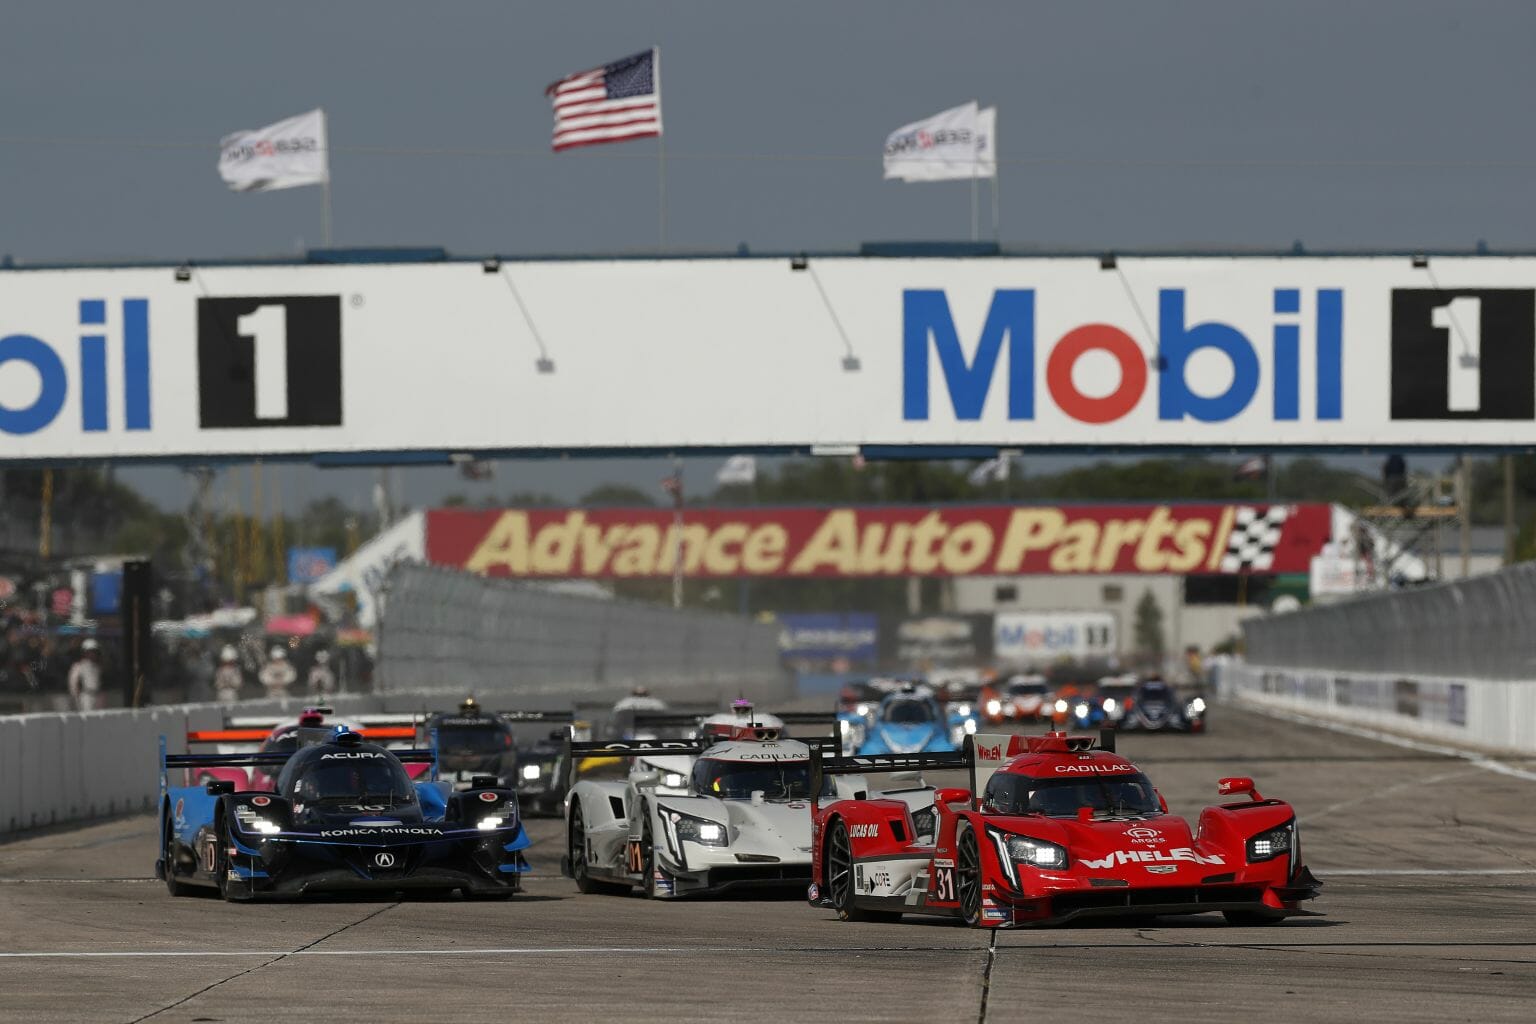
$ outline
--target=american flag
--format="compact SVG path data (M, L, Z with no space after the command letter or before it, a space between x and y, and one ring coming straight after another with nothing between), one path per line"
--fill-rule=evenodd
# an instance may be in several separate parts
M545 92L552 100L554 115L552 147L556 151L582 146L661 136L662 132L659 77L659 49L653 48L600 67L568 76L550 85Z

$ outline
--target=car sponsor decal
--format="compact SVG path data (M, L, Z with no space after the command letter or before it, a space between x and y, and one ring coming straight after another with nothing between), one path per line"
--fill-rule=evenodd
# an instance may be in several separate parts
M1134 766L1128 763L1114 764L1092 763L1090 764L1074 764L1056 765L1053 770L1058 773L1119 773L1132 772L1136 770Z
M1143 865L1148 872L1156 874L1171 874L1177 871L1177 865Z
M381 759L385 757L383 753L364 751L358 751L354 752L350 752L328 753L321 756L321 760L336 759Z
M955 871L953 867L942 867L935 870L935 886L933 899L938 902L956 902L957 898L956 894Z
M482 802L491 803L496 802L499 798L498 794L491 792L482 792L479 794L479 798Z
M1142 844L1155 844L1159 845L1168 842L1158 830L1146 827L1136 827L1126 830L1125 835L1131 838L1132 842Z
M880 825L877 823L858 823L850 826L850 836L853 838L878 838L880 833Z
M206 840L203 847L203 855L205 870L212 874L216 869L217 852L214 838L210 836Z
M251 798L250 802L253 806L262 807L268 806L271 802L270 798L265 796L256 796Z
M341 838L357 836L368 837L383 835L424 836L443 836L442 829L427 827L401 826L380 826L376 827L342 828L323 830L318 834L323 838Z
M175 805L173 817L178 828L184 826L184 813L185 801L183 797L178 799Z
M1168 850L1119 850L1102 859L1081 858L1081 863L1086 867L1092 869L1107 869L1117 865L1136 864L1182 862L1204 865L1224 865L1224 858L1220 855L1202 855L1189 848L1177 848Z
M626 845L626 869L629 873L638 874L643 873L643 860L640 840L629 840Z
M394 854L386 851L382 851L374 855L373 859L373 863L375 867L386 869L393 868L396 863L396 858Z
M998 921L1002 921L1006 919L1006 911L1000 908L992 907L986 907L983 912L983 917L985 920Z
M818 885L813 883L808 887L807 894L808 902L813 903L819 902L820 894Z

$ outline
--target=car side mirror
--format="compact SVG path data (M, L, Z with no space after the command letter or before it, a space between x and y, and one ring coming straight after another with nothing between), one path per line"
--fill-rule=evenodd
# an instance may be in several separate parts
M1245 794L1255 801L1263 799L1256 789L1252 779L1248 777L1227 777L1218 780L1218 789L1219 795L1228 796Z
M230 794L235 792L235 783L230 780L210 780L205 785L205 790L208 795L215 795Z
M971 802L972 794L968 789L957 787L946 787L935 790L935 803L945 805L960 803L967 803Z

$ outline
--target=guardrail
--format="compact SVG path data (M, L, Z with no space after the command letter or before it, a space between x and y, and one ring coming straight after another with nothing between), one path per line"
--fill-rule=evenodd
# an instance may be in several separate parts
M1536 752L1536 680L1497 680L1443 677L1428 674L1370 673L1282 667L1236 662L1217 667L1217 688L1224 695L1264 706L1292 710L1335 721L1443 741L1487 751L1521 754Z
M1243 623L1246 657L1250 664L1295 669L1437 676L1453 679L1536 680L1536 563L1526 563L1465 580L1359 598L1283 614L1250 619Z
M391 574L379 636L378 688L388 691L452 688L482 692L513 689L523 692L566 693L634 684L696 687L700 697L742 691L762 701L791 694L793 683L779 666L776 628L734 615L621 600L606 600L552 591L547 587L418 565L401 565Z

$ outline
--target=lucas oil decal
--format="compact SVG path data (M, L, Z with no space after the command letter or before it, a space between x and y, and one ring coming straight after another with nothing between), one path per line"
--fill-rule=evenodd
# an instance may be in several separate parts
M851 825L849 833L852 838L878 838L880 831L880 825L877 823L859 823Z
M1204 865L1224 865L1224 858L1219 855L1201 855L1189 848L1176 848L1168 850L1119 850L1099 860L1083 858L1080 862L1086 867L1092 869L1108 869L1117 865L1178 862L1185 862Z

